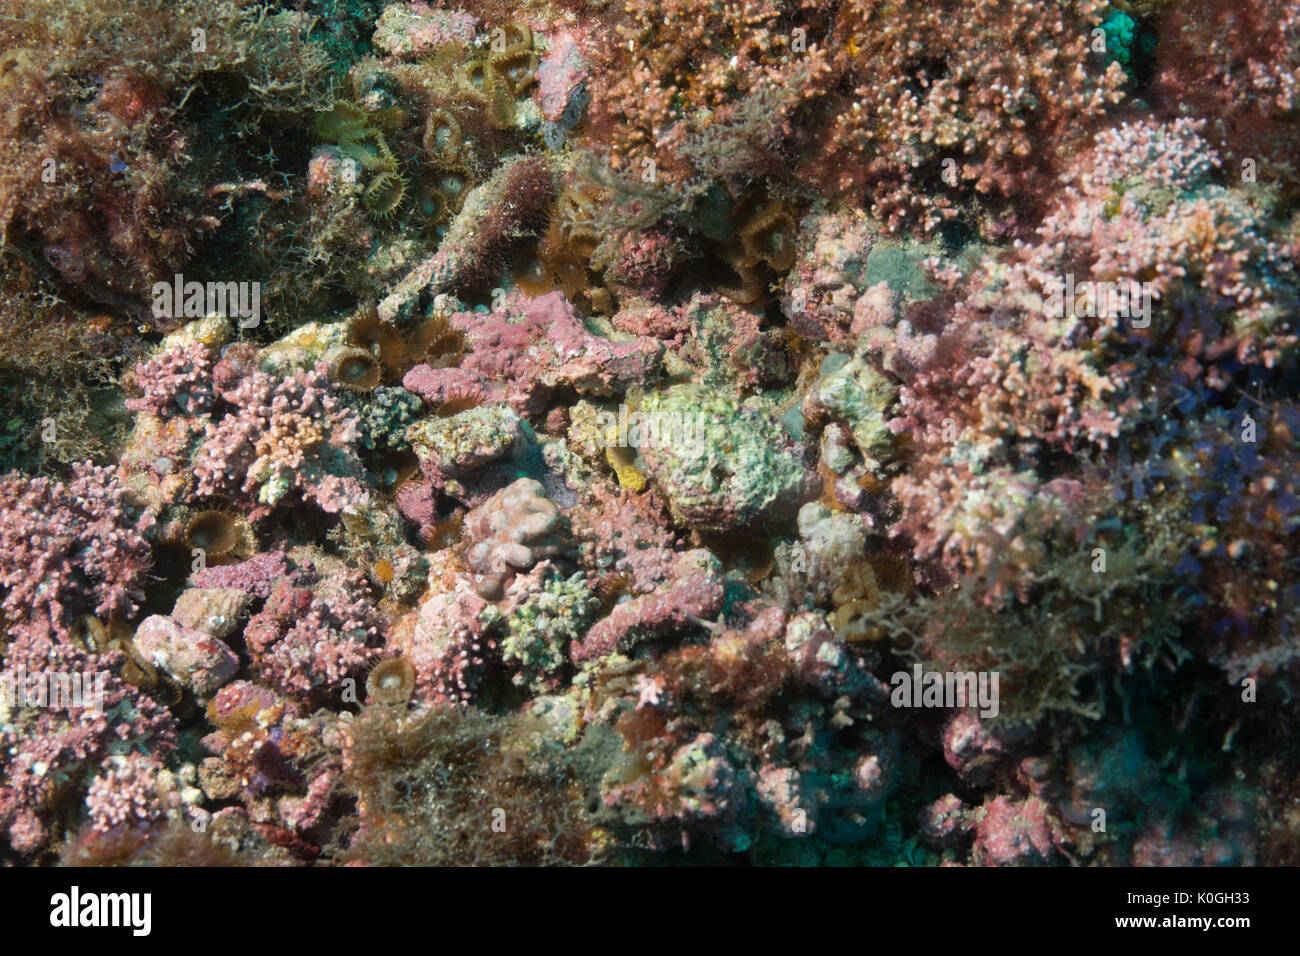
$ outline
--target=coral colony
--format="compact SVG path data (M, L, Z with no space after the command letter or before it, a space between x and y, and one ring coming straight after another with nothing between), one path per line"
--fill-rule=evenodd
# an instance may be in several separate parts
M1300 8L1291 0L416 0L203 0L0 0L0 861L13 864L474 864L1271 865L1300 863L1300 760L1289 730L1300 717Z

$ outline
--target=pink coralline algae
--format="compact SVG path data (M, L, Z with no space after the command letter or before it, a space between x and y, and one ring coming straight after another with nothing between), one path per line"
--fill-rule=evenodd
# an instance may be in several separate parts
M135 383L143 395L139 398L127 399L125 405L131 411L145 411L157 416L166 417L178 414L190 416L203 414L210 409L215 399L212 381L212 372L215 360L212 349L201 343L174 346L135 367Z
M0 698L9 710L0 730L0 831L8 830L9 843L18 853L33 854L59 833L58 797L84 790L108 759L136 752L160 759L175 749L176 721L168 710L121 681L117 675L126 659L118 650L95 656L63 646L50 651L41 661L25 661L29 694L38 675L80 679L93 696L83 696L81 700L60 698L55 706L21 706L31 698L18 699L11 707L7 694ZM11 688L20 672L9 662L0 677ZM112 781L99 784L109 804L116 803ZM96 697L101 686L103 698Z
M304 570L279 581L263 608L248 621L243 633L253 667L271 685L286 696L308 700L324 696L342 696L344 678L356 679L380 652L385 624L371 602L368 582L354 572L333 576L324 571Z
M223 392L222 397L235 407L218 422L208 425L194 465L200 495L224 495L273 507L293 490L328 513L337 513L348 505L365 501L366 493L361 483L364 470L353 449L358 437L358 416L336 398L323 369L296 372L280 381L259 370L247 374L236 387Z
M760 800L777 815L783 833L788 836L802 835L816 831L816 807L802 791L799 773L791 768L768 765L760 770L755 790Z
M417 59L449 44L467 44L473 39L478 21L473 15L460 11L441 11L426 3L416 2L407 4L391 4L386 7L375 26L373 42L377 48L398 59Z
M571 653L574 660L580 662L616 651L627 653L640 642L670 633L716 615L723 605L723 590L719 564L709 551L700 550L680 553L674 557L668 583L647 594L634 597L615 606L611 613L592 627L583 641L573 646Z
M551 38L551 46L546 55L541 59L538 70L537 98L544 118L551 123L561 123L572 109L576 97L579 101L589 74L589 66L579 39L566 31L560 31Z
M173 677L184 687L191 691L198 702L203 703L238 672L239 660L229 647L213 634L206 620L191 623L208 625L202 629L180 623L173 617L155 615L145 619L137 630L134 641L137 649L149 661Z
M336 722L323 711L305 717L296 704L248 681L235 681L222 689L208 706L207 715L217 729L203 738L202 745L213 755L204 759L198 769L198 783L209 798L241 801L240 816L281 845L289 846L299 856L309 859L316 855L317 829L330 810L338 772L337 741L332 753L326 742L335 734Z
M640 495L624 490L615 494L596 487L591 503L574 509L568 516L578 546L580 563L595 575L608 576L629 575L634 593L648 593L671 579L678 564L678 536L665 526L667 522L665 510L652 493Z
M145 535L154 523L154 517L132 506L112 470L87 463L77 464L68 483L11 474L0 479L0 587L4 588L0 607L14 630L66 640L79 614L130 616L141 601L152 554Z
M845 340L845 331L854 318L854 306L864 290L860 287L865 276L866 262L875 241L873 221L865 218L823 216L806 222L804 226L813 237L801 254L786 279L783 308L794 328L811 337L841 341Z
M1045 802L1034 796L1018 803L1004 796L999 796L976 813L975 859L985 865L1027 865L1046 862L1054 856L1059 838L1057 830L1058 825Z
M189 580L196 588L209 589L236 589L262 599L269 597L277 582L288 573L288 566L283 552L268 551L254 556L246 561L206 568L193 574Z
M940 848L954 846L961 841L971 826L969 808L954 794L946 794L925 807L920 814L921 831L923 838L933 846Z
M507 307L485 317L477 313L455 313L450 323L465 334L471 353L457 368L437 369L419 365L405 376L403 386L433 404L443 400L453 388L479 387L491 401L505 399L521 415L536 415L560 388L573 388L579 395L613 395L631 386L645 384L657 371L663 347L658 341L642 337L629 342L615 342L587 331L576 309L557 291Z
M448 588L434 594L420 606L416 622L408 633L395 635L395 646L414 667L416 674L416 694L430 703L466 706L474 700L497 649L496 639L483 624L483 614L490 603L479 595L469 575L453 575Z
M291 577L281 580L260 612L250 619L243 634L255 669L274 687L288 696L304 699L342 694L344 678L355 678L378 656L383 637L383 620L368 599L368 585L359 575L351 574L310 584L309 577L296 585Z
M164 816L157 792L157 772L162 766L154 759L143 755L129 758L108 758L103 765L103 772L91 784L86 797L86 805L95 829L107 831L121 824L146 825Z

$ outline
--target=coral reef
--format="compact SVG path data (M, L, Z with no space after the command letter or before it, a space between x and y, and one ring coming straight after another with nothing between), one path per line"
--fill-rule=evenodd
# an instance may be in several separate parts
M1300 860L1300 754L1286 730L1300 718L1300 306L1299 15L1283 0L750 0L565 0L274 4L0 0L0 717L0 865L655 864L1065 866L1293 865Z

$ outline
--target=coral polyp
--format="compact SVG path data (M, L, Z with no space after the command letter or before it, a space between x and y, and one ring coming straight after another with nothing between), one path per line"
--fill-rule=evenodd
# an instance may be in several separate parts
M369 700L378 704L391 705L404 703L409 700L415 686L415 670L409 662L401 658L392 658L374 666L366 679L366 689Z
M191 548L201 550L210 556L219 557L231 553L240 542L238 519L227 511L216 509L210 509L199 512L186 523L184 530L184 543Z
M372 352L363 348L339 348L327 353L326 358L330 371L330 380L343 388L358 392L371 392L381 382L384 372L383 364Z

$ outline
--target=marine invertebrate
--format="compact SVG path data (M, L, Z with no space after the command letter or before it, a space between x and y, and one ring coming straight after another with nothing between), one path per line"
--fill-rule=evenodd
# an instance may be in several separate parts
M435 407L435 414L441 418L449 418L478 407L483 404L484 398L482 392L476 389L454 389L449 391L444 400Z
M197 513L187 521L183 533L183 541L189 548L202 550L209 559L220 559L233 552L248 532L246 526L241 528L242 521L231 512L223 509L207 509Z
M408 660L399 657L385 660L373 666L366 678L366 688L368 699L373 703L384 705L392 705L403 704L409 700L413 692L415 684L415 670Z
M386 319L409 315L419 302L444 292L466 292L481 289L501 272L514 248L522 241L536 236L544 228L555 191L554 175L548 160L541 155L525 155L505 161L489 180L470 192L435 255L414 267L379 305L379 315Z
M604 237L600 227L599 207L610 199L609 190L600 186L589 177L570 176L558 195L549 225L539 244L538 258L541 271L537 276L525 276L525 283L543 289L548 286L558 285L570 301L600 313L614 312L616 300L600 276L601 268L593 261Z
M407 429L416 421L424 406L418 397L399 386L392 387L380 385L373 390L371 400L362 405L359 411L360 442L367 450L401 452L407 450L410 446L406 436Z
M384 367L386 378L390 380L404 373L405 345L401 332L390 324L380 319L375 302L369 299L347 321L347 340L350 345L373 354Z
M340 101L317 117L316 130L321 139L337 144L341 151L372 176L361 195L364 206L378 220L391 218L406 198L407 183L401 171L401 164L387 142L381 125L385 117L369 114L354 103Z
M469 512L464 521L464 532L469 545L466 555L467 564L475 576L476 587L480 595L489 600L498 599L504 592L504 585L517 571L526 571L542 558L558 554L565 542L564 522L558 508L547 498L541 484L532 479L520 478Z
M721 258L730 268L738 281L717 283L718 291L740 304L753 304L766 294L773 274L780 275L788 271L795 262L797 224L794 212L789 204L773 198L761 198L757 192L751 192L736 203L729 215L734 224L734 237L721 251Z
M444 315L439 313L411 328L401 329L380 318L374 301L368 301L347 322L347 336L350 346L370 353L382 366L383 382L398 382L416 364L425 363L433 367L447 367L455 365L461 358L465 350L464 334L451 326Z
M379 359L370 351L360 348L336 348L327 353L324 360L329 369L330 381L343 388L357 392L371 392L380 384L384 370Z
M401 173L393 170L385 169L379 172L367 186L363 194L363 201L372 214L381 219L391 218L406 200L407 194L407 185Z

